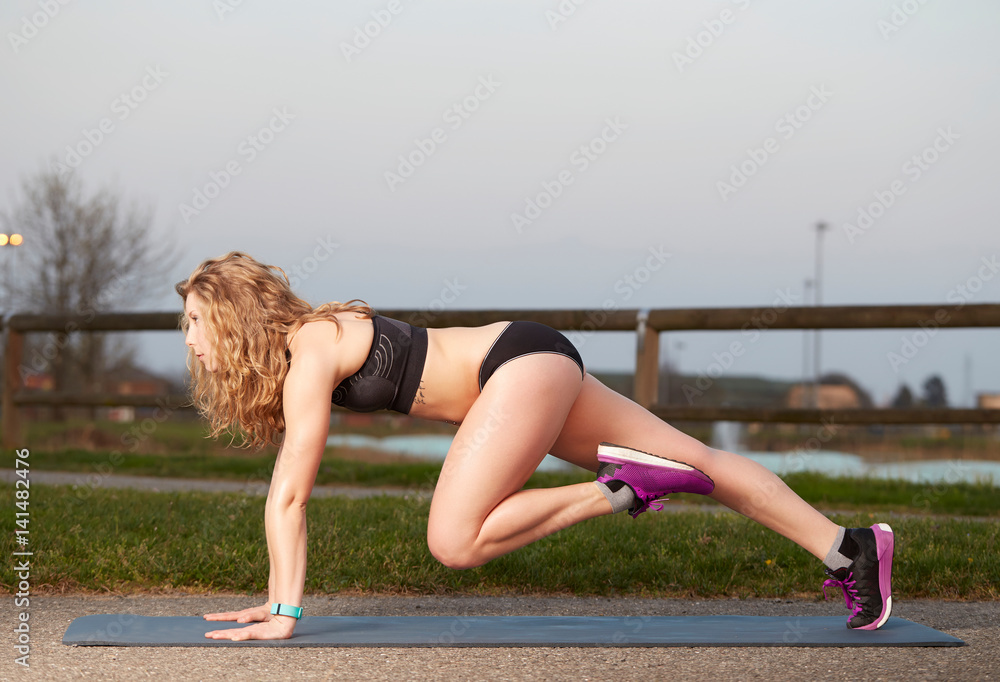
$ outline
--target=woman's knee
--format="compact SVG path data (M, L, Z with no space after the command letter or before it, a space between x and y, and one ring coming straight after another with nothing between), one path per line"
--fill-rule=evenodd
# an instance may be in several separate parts
M463 570L476 567L485 563L479 559L471 542L466 541L452 529L435 530L429 524L427 538L428 548L433 556L446 567L457 570Z

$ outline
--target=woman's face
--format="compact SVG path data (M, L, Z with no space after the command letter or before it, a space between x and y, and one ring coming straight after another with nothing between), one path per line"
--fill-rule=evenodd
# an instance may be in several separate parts
M185 303L185 314L188 320L189 326L185 339L186 345L191 347L199 360L209 372L215 372L217 367L206 326L206 320L203 314L204 307L203 301L192 291L187 297Z

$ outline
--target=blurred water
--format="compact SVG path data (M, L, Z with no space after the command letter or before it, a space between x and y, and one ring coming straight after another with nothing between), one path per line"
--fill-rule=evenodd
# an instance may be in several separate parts
M412 456L432 460L443 460L452 442L452 435L426 435L392 436L379 438L355 434L344 435L333 435L328 438L327 445L357 448L369 448L381 451ZM575 466L546 454L537 470L542 471L563 471L580 470Z
M930 460L871 463L857 455L835 451L820 451L805 453L752 452L734 448L740 454L761 464L779 475L805 471L822 473L833 476L858 476L885 479L899 479L913 482L946 483L987 481L1000 485L1000 462L972 460ZM331 435L326 443L330 446L366 448L433 460L443 460L452 442L450 435L415 435L378 438L353 434ZM577 468L547 454L538 468L542 471L569 471Z
M757 462L780 475L806 471L823 473L834 476L866 477L884 479L896 479L914 482L939 483L974 482L984 481L1000 485L1000 462L972 460L921 460L872 463L857 455L843 452L822 450L806 454L742 451L738 453Z

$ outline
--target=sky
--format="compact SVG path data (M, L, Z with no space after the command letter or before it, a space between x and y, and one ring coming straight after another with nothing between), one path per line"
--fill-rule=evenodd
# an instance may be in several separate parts
M294 273L298 292L312 303L361 298L382 309L664 308L761 307L813 303L818 224L823 221L821 303L832 305L931 304L950 310L963 304L1000 302L1000 243L992 202L1000 144L1000 45L995 39L1000 6L990 0L814 3L750 0L680 3L591 0L378 1L266 3L259 0L179 0L169 3L13 1L0 7L0 121L0 212L17 205L22 180L47 169L76 174L89 192L108 187L153 210L155 234L178 243L183 253L162 294L133 306L146 310L180 310L172 285L205 259L238 249ZM967 405L975 393L1000 391L997 329L943 330L924 338L915 330L824 332L821 370L848 373L881 402L906 383L916 390L932 373L943 376L953 405ZM724 372L797 381L805 372L803 333L770 331L752 342L738 332L666 333L663 353L686 374L708 373L735 340L745 346ZM634 363L634 336L606 332L586 338L580 351L591 370L628 370ZM163 373L182 369L185 353L179 333L137 334L143 362Z

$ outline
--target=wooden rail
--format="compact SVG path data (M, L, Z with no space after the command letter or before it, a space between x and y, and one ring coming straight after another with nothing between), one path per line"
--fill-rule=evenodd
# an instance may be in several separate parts
M723 421L825 424L847 425L912 424L1000 424L1000 409L915 408L841 409L746 408L734 407L695 407L664 405L653 405L649 411L664 420L673 422L686 421Z
M637 347L634 399L663 419L674 421L745 421L762 422L864 424L970 423L1000 424L1000 409L900 409L838 410L676 406L655 404L659 369L659 332L718 330L942 328L1000 327L1000 304L938 305L659 309L651 310L459 310L427 311L402 309L378 310L380 314L426 327L475 326L512 319L537 321L572 334L588 334L600 331L636 331ZM4 378L1 403L4 449L18 446L21 432L18 408L25 405L158 406L165 403L177 408L186 404L185 396L142 396L47 394L24 392L20 386L25 333L58 332L62 333L153 330L178 331L179 312L146 312L142 313L106 313L83 316L16 314L0 322L6 341L4 353Z

